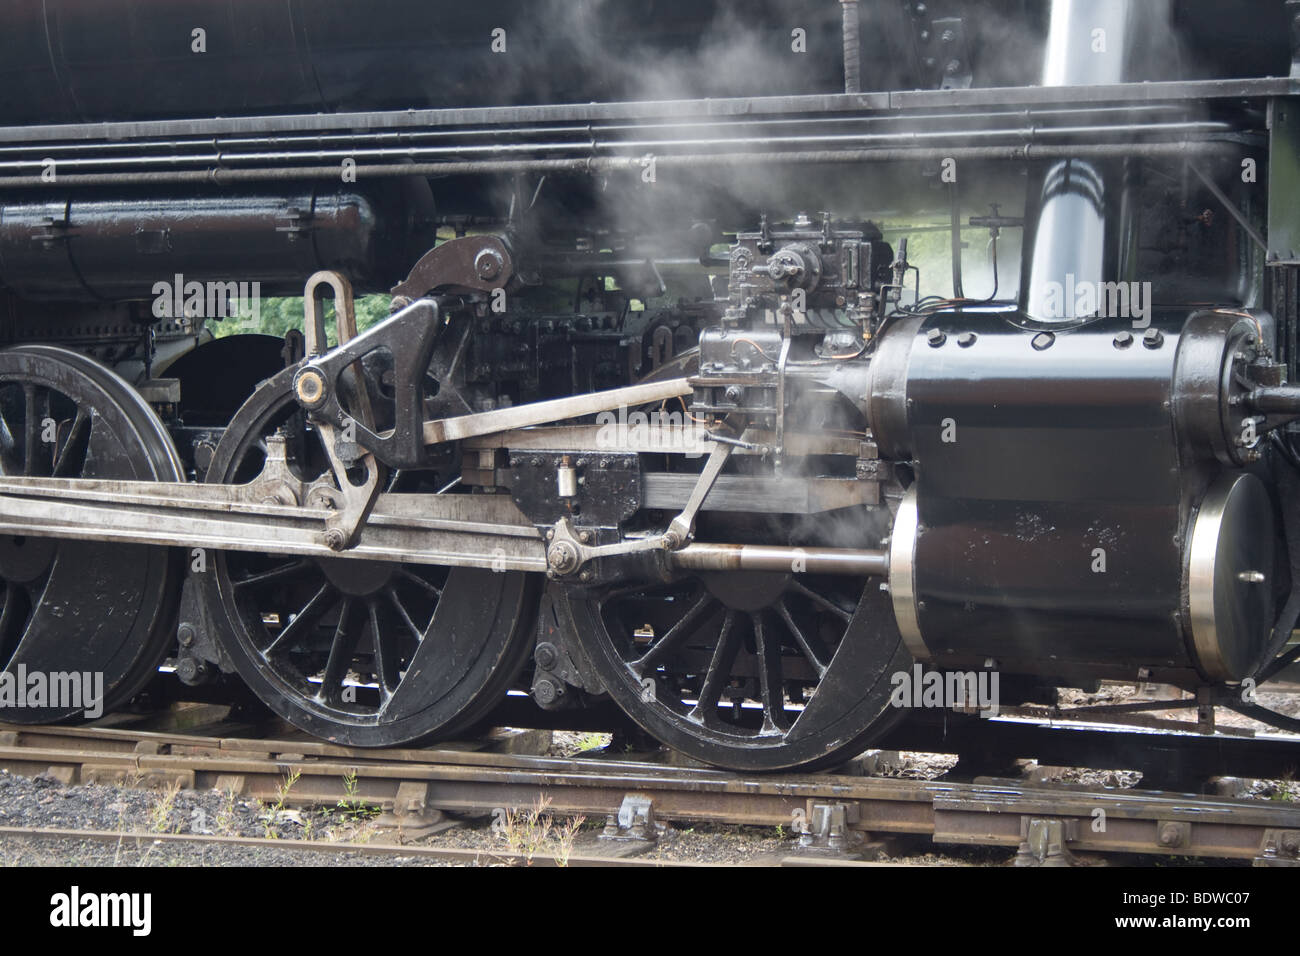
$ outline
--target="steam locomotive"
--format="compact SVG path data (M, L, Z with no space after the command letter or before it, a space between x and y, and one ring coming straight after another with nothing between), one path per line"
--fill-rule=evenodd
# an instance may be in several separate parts
M1297 721L1259 706L1253 691L1300 657L1291 635L1300 611L1300 385L1300 1L881 0L407 3L11 0L0 37L0 675L101 675L105 708L125 707L164 670L197 693L242 682L272 711L318 737L365 748L442 738L479 723L513 689L553 712L611 701L659 741L712 765L760 771L833 765L879 739L911 710L899 683L926 673L959 687L1052 688L1110 679L1163 681L1282 728ZM304 329L270 337L247 321L266 296L303 295ZM85 710L55 696L20 707L0 694L0 718L20 723L75 719ZM387 317L358 329L354 295L391 295Z

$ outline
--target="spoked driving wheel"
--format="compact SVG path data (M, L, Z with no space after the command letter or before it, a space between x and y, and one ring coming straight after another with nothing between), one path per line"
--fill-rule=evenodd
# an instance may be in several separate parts
M228 552L219 554L207 583L213 606L220 605L227 620L223 645L243 679L273 711L305 731L345 745L366 747L403 744L448 733L479 720L504 696L530 649L528 578L522 573L361 560L343 557L309 558ZM289 468L306 483L331 473L322 440L291 396L291 369L260 388L233 419L214 455L207 481L242 484L262 474L272 440L283 443ZM396 476L402 492L437 491L440 476L415 472Z
M846 577L747 572L708 572L667 583L616 586L594 591L571 590L564 599L582 644L612 697L642 727L668 745L705 762L738 770L764 771L827 766L855 755L894 724L903 712L890 706L891 674L908 669L911 662L895 626L889 600L874 583Z
M0 661L13 693L0 696L0 719L20 723L41 723L110 710L132 698L155 673L172 640L181 575L177 554L167 548L29 536L0 536L0 601ZM50 346L23 346L0 352L0 472L9 476L184 481L183 469L165 429L152 410L124 380L85 356Z

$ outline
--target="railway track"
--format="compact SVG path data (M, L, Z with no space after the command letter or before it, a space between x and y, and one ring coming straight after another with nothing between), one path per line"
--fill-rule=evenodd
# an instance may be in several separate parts
M278 739L122 728L0 725L0 768L24 775L49 774L64 782L230 790L241 796L299 806L331 805L346 798L387 810L393 823L411 833L426 832L449 813L489 817L500 809L533 806L544 796L552 813L608 819L607 835L653 846L656 820L792 827L803 832L807 850L829 860L851 857L864 841L896 835L928 837L934 844L1015 848L1020 863L1065 863L1076 853L1114 853L1249 861L1261 866L1300 864L1300 806L1152 791L1098 789L981 778L969 783L826 774L753 775L603 757L544 757L447 748L359 750L308 739ZM283 783L292 774L297 779L287 795Z

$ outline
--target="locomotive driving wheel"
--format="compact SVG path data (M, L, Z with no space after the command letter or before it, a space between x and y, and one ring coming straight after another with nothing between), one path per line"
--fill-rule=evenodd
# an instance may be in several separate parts
M588 591L570 590L564 598L584 648L609 693L631 718L662 742L707 763L743 771L795 770L829 766L854 756L894 725L904 712L890 705L891 675L912 666L897 630L889 602L876 583L847 577L748 572L706 572L659 584L618 585Z
M177 555L172 549L111 542L0 535L0 665L14 683L35 690L34 675L44 675L44 707L41 698L24 694L24 706L0 704L0 719L18 723L41 723L110 710L128 701L154 675L173 638L181 574ZM181 481L186 477L168 434L152 410L124 380L84 355L49 346L21 346L0 352L0 473L10 476ZM67 692L58 701L50 696L55 685ZM82 675L75 683L56 675Z
M346 745L364 747L398 745L449 733L482 719L504 696L530 650L529 579L524 573L385 562L342 557L316 558L225 552L216 555L214 574L207 575L209 605L224 612L223 646L243 679L273 711L307 732ZM292 368L263 385L235 416L215 453L207 481L240 484L261 474L273 437L285 444L289 467L308 483L331 473L322 438L292 398ZM408 471L388 478L389 490L436 492L447 477Z

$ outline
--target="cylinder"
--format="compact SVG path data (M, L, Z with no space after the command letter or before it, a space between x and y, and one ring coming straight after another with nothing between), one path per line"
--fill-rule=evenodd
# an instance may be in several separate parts
M1272 613L1275 531L1262 481L1240 471L1225 448L1226 383L1248 319L1211 313L1156 315L1147 334L1134 336L1129 322L1105 319L1058 332L1022 328L1022 316L965 310L938 314L888 330L873 362L889 362L896 372L873 371L871 417L883 455L909 459L915 477L897 513L890 541L889 584L900 632L915 657L962 670L994 659L1003 670L1052 678L1133 679L1145 668L1159 681L1186 685L1243 678L1268 639Z

